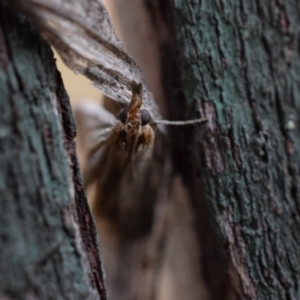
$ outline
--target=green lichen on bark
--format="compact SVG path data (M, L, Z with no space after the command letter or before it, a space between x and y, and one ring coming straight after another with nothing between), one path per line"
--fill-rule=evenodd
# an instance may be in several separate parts
M300 299L300 266L299 262L300 252L299 218L300 152L299 123L300 101L300 57L299 44L300 22L300 5L298 0L280 1L206 1L177 1L173 3L174 13L173 17L177 43L181 47L180 72L188 102L200 103L200 110L209 120L204 133L198 136L195 161L199 161L197 168L202 173L205 201L210 207L211 217L226 259L227 270L222 276L230 281L231 290L228 294L235 295L235 299ZM209 281L211 287L215 287L211 295L217 295L218 283L211 267L213 258L208 253L215 253L210 249L204 250L205 271L210 272ZM203 201L200 197L194 203Z
M24 17L7 8L5 1L0 1L0 114L0 228L0 268L1 272L0 289L0 298L13 299L99 299L88 278L88 261L84 259L82 247L74 217L75 213L71 199L81 197L78 193L79 186L74 187L72 180L80 175L76 174L71 178L71 166L77 163L72 157L74 150L75 127L70 108L69 100L65 91L50 48L39 36L35 27Z

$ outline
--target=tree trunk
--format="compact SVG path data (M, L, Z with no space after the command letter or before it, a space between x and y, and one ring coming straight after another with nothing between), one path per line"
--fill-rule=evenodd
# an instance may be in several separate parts
M174 263L170 265L174 274L184 273L190 283L201 282L201 276L195 276L195 270L203 266L202 275L211 299L300 299L299 283L300 279L299 267L300 247L299 222L300 196L299 191L300 139L299 135L300 89L300 52L299 47L300 5L298 0L280 1L193 1L141 1L131 0L126 2L114 0L122 22L121 30L127 48L142 68L153 92L163 89L163 96L159 100L164 115L170 119L194 118L198 113L208 119L205 125L169 129L174 169L180 172L187 191L186 197L170 198L169 204L182 214L172 214L174 222L169 223L168 232L164 237L164 244L160 244L161 255L154 260L157 264L148 264L144 267L152 268L153 282L159 282L164 273L160 272L168 258L166 254L169 235L180 223L190 219L190 226L184 235L197 237L190 245L182 240L182 232L175 235L181 238L171 252L178 250L178 245L188 245L184 252L177 252L176 264L183 263L178 273ZM162 299L202 299L197 284L186 285L173 297ZM159 285L152 284L152 297L135 299L158 299L154 295ZM151 42L151 58L145 56L145 50ZM194 259L192 264L183 261L185 257ZM132 278L140 277L140 272L136 270ZM174 280L172 288L179 288ZM187 209L180 209L180 203ZM159 66L152 67L159 61ZM196 258L201 253L201 260Z
M35 27L22 15L18 15L7 7L7 1L0 1L0 105L1 109L0 126L0 238L1 242L0 259L1 278L0 283L0 299L106 299L94 223L88 208L76 157L74 139L76 132L68 97L65 91L50 48L40 37Z

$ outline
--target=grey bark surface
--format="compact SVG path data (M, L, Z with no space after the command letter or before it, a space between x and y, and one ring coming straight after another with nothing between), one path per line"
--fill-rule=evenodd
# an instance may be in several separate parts
M106 299L101 263L99 259L98 244L94 224L88 207L76 156L74 139L76 131L68 97L65 91L50 48L41 38L36 29L28 19L7 7L7 1L0 1L0 107L1 111L0 124L0 247L0 299Z

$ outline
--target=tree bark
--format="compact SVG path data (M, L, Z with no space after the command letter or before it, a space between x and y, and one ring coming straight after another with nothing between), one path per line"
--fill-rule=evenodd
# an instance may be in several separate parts
M151 80L151 90L164 89L160 104L164 115L170 119L194 118L197 112L208 119L206 125L182 128L169 128L170 140L175 171L179 171L188 191L184 203L191 208L193 224L197 237L196 247L189 251L202 252L201 259L193 261L203 264L202 273L211 299L299 299L299 264L300 244L298 231L299 225L299 177L300 149L299 128L300 96L299 71L300 55L299 51L300 5L297 0L281 1L191 1L127 1L125 6L121 1L115 0L116 7L122 20L121 29L128 50L138 62L146 77L159 76L162 81ZM151 60L160 63L158 74L154 71L142 49L149 42L154 43ZM183 269L189 275L194 266L185 265ZM145 26L148 30L139 30ZM176 206L174 199L171 204ZM132 8L139 8L138 12Z
M133 55L143 70L148 85L159 103L161 111L166 118L173 120L189 119L201 116L208 118L207 124L178 128L168 128L169 140L162 143L162 138L157 137L157 145L164 144L159 152L164 154L153 162L154 176L156 166L159 162L160 181L155 181L155 175L149 182L149 189L157 189L153 201L153 220L147 234L140 238L129 239L113 234L105 220L97 220L106 262L107 281L111 299L220 299L299 299L299 222L299 154L300 142L297 133L299 129L299 21L300 8L297 0L279 1L209 1L131 0L124 1L114 0L122 20L122 29L127 48ZM125 76L124 82L114 78L115 85L106 85L107 94L112 88L116 99L119 92L127 99L120 89L129 78ZM92 31L90 38L99 36ZM169 150L173 160L169 160Z
M0 1L0 105L1 109L0 126L0 239L1 243L0 258L1 279L0 284L0 299L106 299L101 263L99 257L95 227L88 207L77 162L74 140L76 131L68 97L64 89L60 74L57 70L51 49L41 38L36 29L28 19L8 8L8 1Z

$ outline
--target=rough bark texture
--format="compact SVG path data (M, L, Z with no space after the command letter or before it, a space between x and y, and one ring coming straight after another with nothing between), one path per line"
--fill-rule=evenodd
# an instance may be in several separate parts
M184 88L188 100L201 101L199 110L209 118L206 134L197 136L196 157L201 163L198 168L202 173L202 184L205 188L205 198L200 200L194 188L194 204L196 209L202 207L201 202L205 199L210 209L215 231L225 259L224 278L229 281L231 298L242 299L299 299L299 268L300 240L298 232L299 224L299 175L300 151L299 128L300 95L299 74L299 32L300 8L298 1L235 1L228 3L205 1L199 6L193 5L192 1L176 3L173 9L176 35L182 46L181 67ZM217 291L220 285L216 280L212 262L215 260L212 249L207 248L210 236L202 235L203 241L205 269L209 285L215 299L220 298ZM201 218L202 213L198 210L197 220Z
M24 17L7 8L6 1L0 1L0 106L1 110L0 125L0 241L1 245L0 256L1 279L0 284L0 299L105 299L105 292L94 224L88 208L76 157L74 139L76 132L68 97L65 91L50 48L40 37L35 27Z
M299 51L300 8L297 0L278 1L219 0L188 1L146 0L115 0L120 15L127 16L123 22L126 46L138 61L152 90L158 99L161 110L166 118L178 120L204 116L209 120L203 125L169 129L169 143L172 154L173 166L168 159L168 149L163 147L162 182L149 181L149 185L158 186L159 201L153 201L154 217L152 227L147 235L139 239L129 240L112 235L107 223L98 219L98 227L103 243L108 285L111 299L203 299L207 296L201 284L204 279L211 299L299 299L299 264L300 244L298 232L299 224L299 160L300 142L297 133L299 129L299 78L300 55ZM3 107L4 121L7 109L15 105L11 111L17 121L24 113L14 101ZM28 174L20 166L32 167L34 160L41 153L37 151L30 164L17 164L15 174ZM62 164L52 167L54 186L59 177L54 173ZM13 88L15 82L24 90L23 80L11 81L9 86ZM13 130L22 133L22 126L15 120ZM180 171L185 187L172 174ZM24 138L12 140L22 150ZM149 44L149 36L153 45L146 56L145 45ZM41 180L44 176L37 176L32 170L33 178ZM21 195L23 190L13 189L14 194ZM3 205L12 205L13 201L6 201ZM80 28L86 28L85 23L81 21ZM41 72L40 77L47 76L47 72ZM35 149L33 141L27 145ZM15 154L9 147L9 155ZM17 159L22 159L21 155L17 152ZM114 86L114 94L119 91ZM83 55L89 49L84 48ZM2 130L2 136L8 134ZM28 198L19 196L24 201Z
M299 279L299 265L300 246L299 225L299 183L300 143L299 136L300 86L299 82L300 53L299 49L300 5L298 0L280 1L208 1L144 1L144 9L152 27L158 37L151 42L157 43L157 58L161 63L161 75L164 94L164 112L171 119L180 119L193 116L192 112L198 111L209 120L202 128L189 128L170 129L174 166L180 172L189 191L188 201L193 208L195 227L202 252L203 274L212 299L300 299ZM128 48L134 48L137 61L144 58L137 48L145 43L141 33L136 40L136 45L125 43ZM133 36L140 32L129 26L122 33ZM132 0L126 3L129 12L137 4ZM135 18L132 13L125 19ZM146 62L142 71L147 72ZM121 6L121 1L116 0L117 5Z

